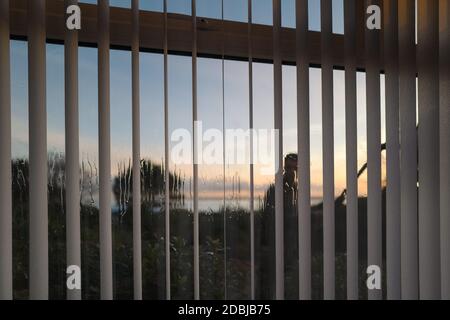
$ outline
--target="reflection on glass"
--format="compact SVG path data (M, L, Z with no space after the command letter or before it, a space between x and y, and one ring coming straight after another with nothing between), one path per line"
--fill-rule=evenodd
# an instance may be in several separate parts
M283 145L284 167L284 217L285 273L285 299L298 299L299 295L298 290L299 259L298 240L298 225L297 188L298 184L297 165L298 155L297 132L297 95L296 72L296 67L292 66L283 66Z
M333 76L334 98L334 170L335 192L335 256L336 298L341 300L346 298L346 270L347 266L346 253L346 214L347 212L345 192L346 188L346 140L345 107L345 71L339 70L334 70Z
M264 167L274 165L275 157L272 159L266 159L270 162L262 164L255 164L254 168L255 220L255 295L256 299L274 299L275 295L275 238L274 229L275 221L274 216L275 212L274 175L263 171ZM254 63L253 68L253 94L254 102L253 109L255 130L274 130L274 95L273 64ZM266 135L266 141L271 140ZM258 138L262 141L262 137Z
M65 190L64 186L65 174L65 158L64 153L65 149L64 86L64 47L60 45L55 45L47 44L47 54L46 58L47 76L47 139L48 161L48 216L49 248L49 299L65 299L66 293L66 241L65 226L66 222L65 211Z
M382 197L382 239L383 243L382 248L382 256L383 262L382 269L382 274L386 275L387 270L386 257L386 214L387 210L386 193L387 180L386 163L386 141L386 108L385 101L386 103L385 86L385 75L380 73L380 99L381 131L381 175ZM383 275L382 280L382 291L383 297L387 298L387 277Z
M224 175L223 158L224 154L223 147L223 120L222 61L218 59L206 59L200 58L198 62L198 119L201 123L203 131L203 164L199 164L198 174L199 184L200 246L200 293L202 299L224 299L225 295L224 242Z
M166 295L165 286L165 226L164 193L165 188L164 175L164 103L163 58L162 54L140 53L141 115L141 180L142 244L143 299L165 299Z
M131 53L128 51L110 50L111 84L111 164L112 194L111 198L112 216L112 235L114 294L116 299L133 299L133 272L132 201L132 171L131 166L132 150L131 93Z
M79 47L79 107L80 153L80 189L81 195L80 199L81 211L81 260L82 282L82 299L100 299L100 274L99 251L99 205L98 152L98 102L97 49L84 47Z
M225 242L226 284L226 299L251 299L250 258L250 216L249 212L250 204L250 151L249 116L248 62L225 61L225 96L224 112L225 134ZM242 134L244 132L249 134Z
M322 135L322 78L321 69L314 68L310 68L310 114L311 164L311 214L312 258L312 299L323 299L323 178Z
M173 299L193 299L194 295L193 288L193 217L192 184L193 170L191 157L187 163L175 163L171 158L169 162L170 177L169 181L170 189L170 201L171 257L171 295ZM169 68L168 72L169 86L169 127L170 151L179 143L171 139L172 135L180 130L192 136L192 58L182 56L169 56ZM192 155L192 143L186 152Z
M359 72L357 74L357 111L358 163L358 169L360 170L358 173L358 226L359 268L359 299L367 299L366 273L367 263L367 172L365 169L365 165L367 162L367 147L366 96L366 77L365 73Z
M28 275L29 269L29 251L28 247L29 239L29 186L28 181L29 157L28 148L29 144L28 131L28 58L27 42L10 40L11 68L11 105L12 117L11 121L12 131L12 176L13 236L13 295L14 299L28 299L29 295Z

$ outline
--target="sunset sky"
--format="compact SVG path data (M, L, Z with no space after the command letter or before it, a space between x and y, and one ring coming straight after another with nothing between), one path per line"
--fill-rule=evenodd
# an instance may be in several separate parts
M236 128L248 129L249 121L248 62L226 61L224 65L224 94L222 90L222 60L200 58L198 62L198 110L204 129L211 128ZM159 54L141 53L141 139L142 157L161 163L164 155L163 56ZM128 165L131 155L131 53L126 51L111 50L111 116L112 174L116 173L119 166ZM98 136L97 83L97 52L95 48L79 48L80 136L81 160L97 161ZM18 157L28 157L28 115L27 44L21 41L11 41L12 77L12 98L13 156ZM62 46L47 44L47 73L48 151L64 152L64 58ZM192 115L191 58L182 56L169 56L169 106L170 132L180 127L191 131ZM311 105L311 189L313 198L320 198L322 194L322 165L321 80L320 69L311 69L310 77ZM335 143L335 178L336 194L340 194L345 187L345 136L344 71L335 71L334 91ZM273 69L271 65L256 63L254 67L254 118L256 128L273 128ZM283 66L284 154L297 152L296 78L294 66ZM223 194L223 179L224 167L202 165L199 169L200 192L202 198L215 198ZM366 159L365 76L358 73L358 162L361 166ZM233 177L240 177L242 197L248 193L249 169L247 165L225 166L227 190L231 188ZM247 21L247 0L225 0L225 20ZM272 24L272 0L254 0L254 23ZM221 18L221 0L197 0L198 16ZM283 26L292 28L295 24L294 0L283 0ZM342 34L342 0L333 0L333 31ZM310 30L320 30L319 1L311 0L310 5ZM190 13L190 0L168 0L169 12ZM256 195L261 195L274 178L261 175L257 167L255 171ZM162 0L141 0L142 9L162 11ZM188 179L193 175L191 166L176 166L171 163L171 169L181 173ZM385 141L384 116L384 103L382 99L382 140L380 144ZM360 193L365 194L366 182L363 176L359 181ZM130 1L110 1L111 5L129 6ZM380 97L384 97L384 80L382 83ZM79 1L91 3L96 1Z

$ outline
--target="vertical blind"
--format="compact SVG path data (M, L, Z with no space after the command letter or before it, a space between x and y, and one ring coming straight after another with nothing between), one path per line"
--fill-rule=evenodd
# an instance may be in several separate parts
M401 150L400 155L401 179L401 278L402 298L409 299L417 299L419 286L418 279L418 251L417 247L418 237L417 214L417 159L416 98L415 41L415 6L413 1L407 1L401 0L399 4L399 52L399 99L400 121L400 138Z
M66 144L66 219L67 231L66 235L67 251L67 265L81 266L81 250L80 197L79 193L80 187L79 183L80 179L79 158L79 137L78 80L78 33L67 30L65 37L65 54L64 58L65 66L65 112ZM75 300L81 299L81 289L67 290L67 298ZM65 6L76 5L78 1L66 1Z
M346 179L347 187L347 219L346 223L347 233L346 237L347 251L347 298L350 300L355 300L359 298L358 273L359 268L358 259L359 254L358 241L358 192L357 163L358 159L357 152L357 105L356 52L356 0L352 0L344 2L344 14L345 54L346 58L345 63L345 101L346 107L345 111L346 127L346 169L347 175Z
M278 147L274 162L281 168L275 173L273 187L273 225L268 226L272 230L274 277L267 276L272 292L266 295L276 299L285 299L289 274L286 252L293 239L287 239L285 230L286 196L284 135L283 110L283 69L287 55L296 66L297 149L295 206L298 225L298 256L297 280L298 299L313 299L313 277L321 271L323 299L335 299L338 288L337 236L345 237L345 285L347 298L351 300L362 298L361 286L365 286L366 268L372 265L380 267L386 288L368 290L368 299L450 299L450 293L450 111L450 0L417 0L417 46L415 40L415 0L343 0L344 36L337 38L333 33L333 0L320 0L321 32L309 32L309 0L296 0L294 44L289 53L283 37L288 30L282 27L282 0L272 0L273 23L268 36L273 42L264 48L254 46L255 34L261 35L262 27L253 23L253 8L258 4L250 0L245 1L247 23L224 21L224 5L222 1L222 39L208 38L220 43L220 50L214 53L202 51L205 40L202 30L203 20L197 16L198 2L191 0L191 16L186 30L190 35L188 53L192 59L192 123L188 124L193 133L192 173L193 215L192 233L193 299L200 299L202 274L201 213L199 202L199 139L195 124L200 118L198 108L198 60L200 55L214 55L222 60L222 100L225 96L225 44L231 36L224 31L227 24L245 27L244 37L234 39L243 43L248 67L248 105L249 129L255 128L254 72L256 51L270 52L271 60L262 62L273 64L273 127L279 132L276 141ZM31 299L49 299L49 229L47 183L47 116L46 87L46 42L56 26L48 22L47 3L51 9L63 7L45 0L29 0L18 3L26 8L27 18L29 115L29 295ZM111 212L111 123L110 50L112 37L109 0L100 0L96 7L95 44L98 49L99 248L100 282L100 298L108 300L114 298L112 217ZM10 20L10 12L15 12L10 0L0 0L0 252L0 299L13 299L13 218L11 162L11 75L10 40L15 37L16 27ZM65 97L65 171L66 265L81 266L79 97L78 52L79 32L60 26L65 31L60 41L64 43ZM141 78L142 28L145 23L139 0L131 0L131 10L125 9L132 36L124 50L131 50L132 90L132 216L133 294L135 299L143 299L143 278L146 271L143 259L141 201ZM164 0L159 26L160 48L146 48L163 54L164 154L164 258L166 299L172 299L173 277L171 219L175 219L171 194L173 177L170 171L170 119L176 115L169 112L169 55L176 53L181 37L168 38L174 15L168 12L168 1ZM322 154L323 186L322 221L323 265L318 269L313 254L313 225L311 163L310 67L315 66L314 59L319 60L321 72ZM337 229L336 195L335 136L334 69L345 69L345 155L346 159L345 230ZM361 225L358 160L358 74L365 71L367 147L367 248L361 248ZM263 298L256 274L261 271L263 260L257 262L257 231L255 141L252 133L250 141L248 230L244 233L249 239L249 299ZM374 4L382 9L382 30L372 30L365 27L366 8ZM227 282L233 281L228 269L228 246L224 243L224 297L227 297ZM386 148L386 192L383 200L382 153ZM382 144L382 97L385 101L386 144ZM81 299L83 289L67 290L67 299ZM362 252L367 252L367 262L361 275ZM337 63L335 47L341 48L342 64ZM381 73L385 78L385 98L381 96ZM224 207L223 229L227 227L229 217ZM65 0L64 7L79 3L75 0Z

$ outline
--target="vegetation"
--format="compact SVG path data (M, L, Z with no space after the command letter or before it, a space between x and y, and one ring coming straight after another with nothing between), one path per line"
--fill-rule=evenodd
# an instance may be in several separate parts
M223 206L215 212L200 212L200 282L202 298L219 299L245 299L250 297L250 223L248 210L237 207ZM145 299L165 299L165 221L164 182L165 168L148 160L141 160L143 288ZM189 196L189 182L179 173L171 173L169 182L171 203L170 227L171 231L171 293L174 299L193 299L193 213L186 201ZM114 205L112 211L114 282L115 299L133 299L132 200L132 169L129 163L120 165L113 180ZM50 299L65 299L66 259L65 221L64 156L53 153L48 155L49 243L49 263ZM82 286L84 299L96 299L100 298L99 228L97 200L98 180L95 164L88 161L81 164L81 190ZM17 300L28 298L29 242L28 160L17 159L12 162L13 184L13 231L14 295ZM274 230L274 209L270 200L272 186L267 192L265 199L255 213L255 244L256 294L257 298L270 299L274 297L275 273ZM298 296L298 240L296 209L296 204L285 209L285 229L286 297L295 300ZM336 201L336 290L338 298L345 299L346 275L346 210L344 193ZM322 204L312 206L312 270L313 298L322 299L323 283L323 261ZM361 272L361 299L367 296L364 283L367 254L367 200L362 196L359 200L359 241ZM383 209L385 205L385 195L383 191Z

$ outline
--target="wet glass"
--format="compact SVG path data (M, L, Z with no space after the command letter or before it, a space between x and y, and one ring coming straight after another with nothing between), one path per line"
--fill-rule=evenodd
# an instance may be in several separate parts
M171 245L170 249L171 259L171 298L176 299L193 299L194 295L193 288L193 186L193 174L192 157L187 156L192 154L192 143L187 145L184 151L188 161L180 163L174 160L177 154L174 150L179 145L179 141L176 137L178 133L183 132L192 138L192 125L193 121L192 108L192 61L190 57L172 55L168 56L168 72L169 108L168 112L169 122L169 143L170 156L168 169L170 177L168 182L170 191L170 239Z
M255 219L255 295L256 299L275 299L275 235L274 231L275 219L275 201L274 188L275 178L273 170L266 170L275 167L275 157L266 157L268 148L264 148L255 154L253 155L259 159L255 159L254 174L254 197ZM269 146L274 146L275 138L269 134L262 134L274 129L274 87L273 64L253 63L253 101L254 127L258 134L258 139L255 144Z
M298 157L297 122L297 70L295 66L289 66L285 65L283 68L283 160L284 158L283 171L284 217L284 248L285 270L285 298L295 300L299 297L298 287L299 279L299 271L298 226L298 175L297 171Z
M225 151L225 231L225 262L226 272L225 277L226 299L251 299L250 232L250 142L249 121L249 67L247 62L225 60L224 69L224 99Z
M65 299L66 295L66 234L65 229L66 225L65 204L65 111L64 88L64 47L60 45L47 44L46 48L47 102L47 143L48 165L48 230L49 252L49 299Z
M132 127L131 88L131 55L130 51L110 50L111 101L111 176L112 186L111 195L113 270L114 295L115 299L133 299L133 236L132 227L133 223L132 200Z
M163 54L140 53L140 102L141 112L140 116L141 140L141 212L142 234L142 249L143 299L165 299L166 295L165 280L165 197L164 165L165 161L164 132L164 85Z
M198 61L198 119L203 129L199 134L202 139L202 156L198 167L199 203L199 231L200 253L200 299L225 299L225 251L224 244L225 238L224 234L225 210L224 168L223 164L224 156L224 142L223 138L224 116L222 69L222 60L201 58Z
M29 266L29 180L29 154L28 150L29 146L28 125L28 47L27 42L12 40L10 42L11 68L11 105L12 117L11 121L12 131L12 184L13 246L13 295L14 299L28 299L29 295L29 286L28 282Z
M79 47L79 106L80 180L80 194L81 252L82 292L82 299L100 299L100 280L99 225L99 188L98 165L98 89L97 48Z

